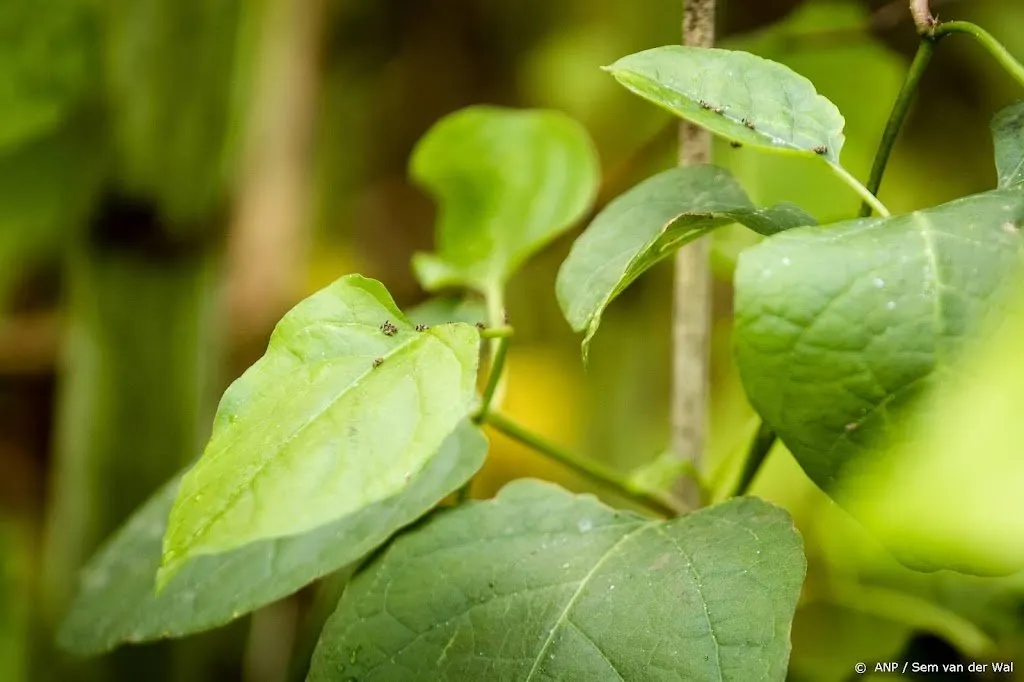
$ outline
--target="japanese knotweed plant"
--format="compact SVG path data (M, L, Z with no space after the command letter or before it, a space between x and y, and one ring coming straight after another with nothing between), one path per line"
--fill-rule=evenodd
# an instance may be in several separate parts
M891 146L935 43L952 32L971 33L1023 82L1024 71L990 36L971 24L920 22L921 48L897 102L866 188L841 167L844 118L806 79L777 64L743 52L670 46L630 55L606 68L626 89L739 145L818 159L864 197L864 217L822 227L796 205L756 206L726 170L712 166L679 167L648 178L605 206L577 239L557 278L556 294L569 325L583 335L584 357L606 308L632 282L687 243L722 226L739 223L765 238L741 255L735 277L736 356L749 399L763 418L731 500L687 513L647 476L624 477L552 445L499 411L505 353L514 336L503 304L506 282L526 260L589 213L601 174L586 131L561 113L474 107L449 115L426 134L411 159L411 175L439 204L436 251L414 256L413 267L424 289L446 295L413 310L400 311L382 283L350 273L299 304L277 325L265 354L224 393L202 458L153 497L92 559L59 638L65 648L83 654L98 654L124 643L182 636L226 623L337 571L352 573L311 659L309 680L784 680L790 655L790 628L805 575L803 544L786 511L744 493L777 435L816 484L872 527L873 508L854 499L904 443L895 435L919 402L959 371L960 352L987 316L1000 312L1021 257L1024 210L1024 103L994 118L998 188L907 215L891 216L875 196ZM464 492L487 456L485 424L619 491L648 513L620 510L539 480L515 481L489 501L467 500ZM952 542L905 547L883 532L893 552L914 566L990 574L1024 570L1021 551ZM929 526L929 518L911 515L902 522Z

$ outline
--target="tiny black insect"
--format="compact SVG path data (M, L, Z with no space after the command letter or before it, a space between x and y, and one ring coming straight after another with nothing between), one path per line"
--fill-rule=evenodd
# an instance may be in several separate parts
M481 330L483 330L487 328L486 324L482 322L476 322L476 327Z
M735 141L731 141L729 145L733 148L738 148L742 147L742 143Z
M380 366L384 361L383 357L378 357L373 360L373 367L376 368Z
M429 325L423 324L418 324L414 327L416 331L421 332L425 331L429 329Z
M744 124L743 125L752 130L756 129L755 128L755 124L751 121L745 118L740 121Z
M380 330L387 336L392 336L398 332L398 327L393 324L388 320L384 320L386 321L380 326Z
M702 99L703 100L699 100L699 106L704 109L708 110L712 110L714 107Z
M823 145L813 147L813 151L817 154L822 155L827 154L828 148Z

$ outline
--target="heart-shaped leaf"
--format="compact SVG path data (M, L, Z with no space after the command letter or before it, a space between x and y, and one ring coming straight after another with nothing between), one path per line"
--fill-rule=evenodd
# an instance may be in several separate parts
M170 517L158 581L162 586L188 560L197 555L227 551L254 541L299 534L393 496L405 487L467 413L473 398L478 358L479 334L474 326L456 323L418 331L402 315L381 283L350 274L307 299L286 314L273 333L266 354L227 390L218 409L211 439L198 463L185 475Z
M577 240L559 272L556 287L558 299L567 320L575 331L587 331L583 343L584 358L600 323L602 313L612 300L639 276L686 244L720 226L738 222L762 234L771 234L798 226L815 224L815 220L795 206L784 204L768 209L757 209L728 171L712 166L695 166L670 169L644 181L610 203L594 220Z
M511 681L568 679L599 682L654 679L763 681L784 680L790 648L789 631L806 568L801 540L786 512L755 498L738 499L669 521L659 521L608 508L590 496L575 496L548 483L520 480L504 488L496 499L437 514L425 525L399 538L385 553L350 583L322 634L312 664L310 682L441 679Z
M999 187L1007 187L1024 181L1024 100L1004 109L993 118L992 125Z
M865 219L819 228L799 228L772 237L741 254L736 275L736 354L743 382L754 406L781 437L813 481L828 492L894 436L905 408L952 367L962 346L988 311L1004 304L1003 282L1019 267L1022 240L1018 230L1024 219L1024 185L960 199L933 209L887 219Z
M629 90L676 115L693 122L731 141L774 151L819 156L838 166L843 140L844 119L836 107L826 98L818 94L811 82L783 65L745 52L674 45L651 49L622 58L606 69Z
M176 574L158 595L153 586L161 555L161 542L179 479L172 481L147 502L95 556L83 572L80 591L60 631L58 641L63 649L82 655L102 653L124 643L182 636L220 625L292 593L316 579L353 562L380 546L397 530L417 519L468 480L482 466L488 444L480 431L464 423L442 445L438 452L400 493L309 532L294 536L260 541L226 553L199 557Z
M532 110L521 111L477 105L457 112L439 121L418 144L411 162L411 176L437 199L439 212L435 254L416 254L413 262L419 281L428 291L462 285L492 296L528 257L559 235L585 214L595 197L600 178L596 153L587 133L579 124L559 112Z

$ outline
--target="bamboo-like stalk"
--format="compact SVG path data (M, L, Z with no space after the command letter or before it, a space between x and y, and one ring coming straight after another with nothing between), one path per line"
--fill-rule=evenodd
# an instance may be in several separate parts
M707 238L702 238L681 249L676 256L673 315L673 362L671 414L671 447L678 457L689 460L698 468L705 447L709 374L709 345L711 322L711 278L709 262L709 244ZM685 0L683 11L683 44L709 48L714 42L715 0ZM696 165L710 162L711 138L708 131L685 121L680 126L678 159L680 165ZM700 486L690 477L681 477L675 488L675 494L691 509L701 506Z

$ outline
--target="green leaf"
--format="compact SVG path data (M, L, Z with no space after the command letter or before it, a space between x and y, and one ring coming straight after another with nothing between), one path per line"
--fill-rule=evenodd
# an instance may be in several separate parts
M644 181L610 203L594 220L577 240L559 272L556 287L558 299L567 320L575 331L586 331L583 347L584 358L600 323L602 314L611 301L639 276L686 244L718 227L738 222L762 234L771 234L798 226L815 224L815 220L795 206L784 204L768 209L757 209L728 172L712 165L670 169Z
M745 52L674 45L651 49L622 58L606 69L625 87L641 97L728 140L768 150L821 157L838 166L843 140L844 119L837 108L826 98L818 94L810 81L782 65Z
M90 83L90 70L96 68L93 63L95 45L88 4L79 0L50 0L43 12L35 0L5 0L0 6L0 101L0 152L58 128L70 111L85 93Z
M255 541L305 532L387 498L402 490L469 410L474 394L480 338L475 327L463 324L442 325L418 332L400 313L385 288L377 281L350 274L302 302L285 316L274 331L266 354L227 390L218 409L211 438L200 461L185 475L170 517L158 583L163 585L185 562L199 554L222 552Z
M863 476L873 482L870 487L852 482L839 491L845 506L904 564L918 570L950 569L981 576L1005 576L1024 571L1024 546L1019 540L1024 534L1024 465L1020 445L1023 433L1018 407L1024 394L1024 365L1019 361L1021 336L1024 331L1024 306L1016 295L1021 289L1020 270L1004 289L1014 297L992 315L979 339L968 348L955 375L945 377L907 426L908 436L892 443L886 457L871 461ZM972 601L979 607L983 594L966 592L953 607L962 610L962 602ZM1019 604L1024 575L1003 583L1016 593ZM999 613L992 608L987 614L989 623ZM1019 605L1014 617L1020 627ZM1000 583L989 581L990 589Z
M755 498L742 498L665 522L611 509L589 496L575 496L546 482L518 481L506 486L496 498L436 514L426 525L403 536L351 582L323 632L312 665L309 682L432 680L649 680L653 677L692 680L784 680L790 646L788 634L806 569L801 540L786 512Z
M1024 100L1008 107L999 112L992 121L992 131L994 142L999 187L1006 187L1024 181Z
M900 417L914 401L953 368L962 345L975 331L985 313L1003 305L1005 290L1000 286L1020 265L1021 237L1018 230L1024 217L1024 185L960 199L936 208L888 219L863 219L820 228L801 228L777 235L742 253L736 275L736 355L743 382L754 406L779 435L813 481L830 493L843 477L851 476L888 441L899 435Z
M292 593L316 579L353 562L382 545L396 530L416 520L444 497L462 486L483 464L488 444L480 431L464 422L442 445L438 452L401 492L312 531L294 536L260 541L224 554L200 557L177 573L158 595L154 590L154 578L160 563L161 543L179 479L170 482L137 512L94 558L83 572L80 591L60 631L58 641L63 649L82 655L103 653L122 643L181 636L215 627Z
M600 178L596 153L587 133L579 124L559 112L535 110L522 111L477 105L457 112L439 121L418 144L411 161L411 176L437 199L439 213L435 254L416 253L412 262L420 283L428 290L465 286L489 295L498 290L527 258L565 231L585 214L595 197Z

